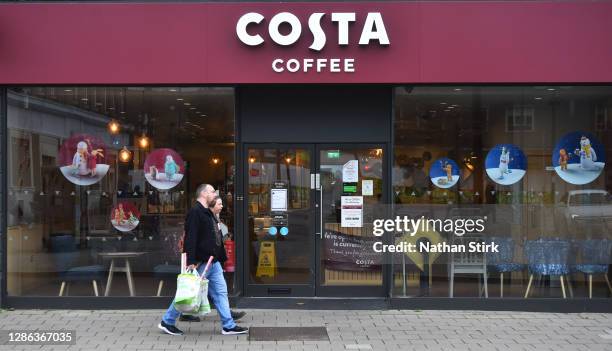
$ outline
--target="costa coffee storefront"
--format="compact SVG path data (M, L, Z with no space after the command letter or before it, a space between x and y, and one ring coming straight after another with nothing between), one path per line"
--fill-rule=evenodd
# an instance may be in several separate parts
M0 60L2 304L8 307L129 308L166 306L174 292L179 260L176 245L183 232L184 214L194 202L194 191L200 183L211 183L223 198L223 235L229 258L225 273L232 299L239 307L517 309L610 312L611 174L605 156L612 153L612 47L612 4L601 2L549 2L425 1L421 2L295 3L9 3L0 5ZM380 224L393 218L413 228L404 232ZM479 248L462 254L460 247ZM423 245L428 249L398 251Z

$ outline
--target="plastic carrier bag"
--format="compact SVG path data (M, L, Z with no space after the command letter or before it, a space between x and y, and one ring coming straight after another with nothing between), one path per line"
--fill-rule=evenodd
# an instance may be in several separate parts
M201 280L197 271L193 270L179 274L177 280L177 288L173 306L180 312L185 313L196 311L199 309L201 302L200 290Z
M184 252L181 256L181 274L178 275L177 280L177 290L175 295L174 304L175 309L184 314L191 314L202 315L210 312L210 306L207 295L208 291L208 280L204 278L206 273L209 268L212 261L212 256L209 260L201 276L198 274L197 270L186 270L186 255Z
M200 304L198 310L194 312L185 312L184 314L192 315L197 316L202 316L207 314L211 312L210 304L208 298L208 280L204 278L200 280L200 285L199 296Z

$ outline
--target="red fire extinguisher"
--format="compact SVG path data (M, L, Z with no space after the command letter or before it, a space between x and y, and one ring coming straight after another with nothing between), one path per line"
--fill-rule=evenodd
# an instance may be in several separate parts
M231 240L226 240L224 243L225 248L227 256L227 259L225 263L224 262L224 267L226 272L235 272L235 241Z

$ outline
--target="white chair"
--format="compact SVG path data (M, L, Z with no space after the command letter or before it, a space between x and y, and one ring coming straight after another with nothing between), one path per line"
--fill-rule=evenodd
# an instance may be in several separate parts
M484 283L484 292L485 298L488 298L487 271L486 256L480 252L469 252L469 242L483 242L482 237L455 237L452 243L460 247L464 247L466 252L451 253L449 274L450 276L450 286L449 295L452 299L454 295L454 276L457 274L477 274L482 276ZM482 296L483 291L481 285L480 276L478 277L479 287L479 296Z

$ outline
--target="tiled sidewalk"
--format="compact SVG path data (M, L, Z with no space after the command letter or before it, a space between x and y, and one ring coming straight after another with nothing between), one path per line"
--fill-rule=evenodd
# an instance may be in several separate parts
M218 318L214 312L199 323L181 323L177 325L186 332L186 336L176 337L163 334L156 327L163 312L159 310L78 311L74 310L19 310L0 312L0 330L43 329L48 330L71 329L77 332L77 346L0 346L0 350L40 349L47 350L208 350L461 350L582 350L595 351L612 350L612 314L564 314L508 312L450 311L364 311L245 310L249 313L240 324L246 326L326 326L331 341L319 342L263 342L249 341L247 336L220 336Z

